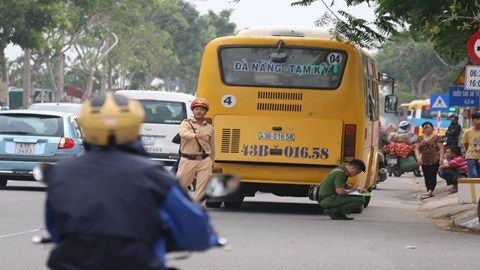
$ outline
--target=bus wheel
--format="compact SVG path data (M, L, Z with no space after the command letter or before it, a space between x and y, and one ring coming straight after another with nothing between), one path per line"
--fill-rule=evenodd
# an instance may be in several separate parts
M8 180L4 178L0 178L0 189L2 189L6 187L7 183Z
M357 208L352 211L352 213L358 214L362 213L362 212L364 208L365 207L361 206Z
M371 197L372 196L366 196L364 197L365 201L363 207L366 208L369 204Z
M480 198L479 200L479 204L477 206L477 212L479 220L480 220Z
M242 201L225 201L224 204L226 208L233 209L237 209L241 207Z
M222 201L207 201L206 203L206 207L211 208L220 208L222 204Z

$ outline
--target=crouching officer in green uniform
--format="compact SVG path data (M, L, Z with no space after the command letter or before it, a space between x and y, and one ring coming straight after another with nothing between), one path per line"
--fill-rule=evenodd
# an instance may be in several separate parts
M367 191L364 189L347 183L348 177L352 177L362 172L365 172L366 167L363 161L355 159L346 165L342 165L335 168L327 175L319 186L318 197L318 201L321 207L325 209L325 213L329 215L332 220L352 220L355 218L346 216L354 210L360 208L365 202L364 197L359 195L353 195L349 196L349 194L357 191L362 193Z

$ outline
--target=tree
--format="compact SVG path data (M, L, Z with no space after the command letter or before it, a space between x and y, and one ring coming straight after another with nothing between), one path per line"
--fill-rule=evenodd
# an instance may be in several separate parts
M392 35L397 35L398 26L405 28L412 37L420 41L430 41L438 55L447 61L454 62L464 61L468 56L466 45L471 35L479 30L480 24L480 1L476 0L388 0L345 0L348 6L353 6L364 3L372 5L377 19L373 22L369 22L340 10L338 14L331 12L327 13L318 21L318 25L325 25L332 22L334 26L331 30L339 40L345 37L351 42L366 48L377 47ZM293 2L292 5L302 5L307 6L319 0L302 0ZM325 0L321 0L327 8L334 4L334 0L328 5ZM370 24L378 30L373 29Z
M44 0L40 1L30 0L0 0L0 11L2 15L0 17L0 67L2 76L0 90L0 103L8 104L8 83L9 85L7 64L5 54L6 45L13 44L18 45L24 49L32 49L39 48L44 41L42 34L45 28L55 24L56 20L55 13L57 5L61 3L61 0ZM28 96L29 92L24 94Z
M396 92L400 96L404 96L407 100L400 100L404 102L414 99L421 99L428 98L431 93L445 93L451 83L452 75L457 73L458 66L449 66L442 62L434 50L432 42L416 42L407 35L399 35L387 42L381 47L376 56L380 70L388 74L394 74L396 85L397 83Z

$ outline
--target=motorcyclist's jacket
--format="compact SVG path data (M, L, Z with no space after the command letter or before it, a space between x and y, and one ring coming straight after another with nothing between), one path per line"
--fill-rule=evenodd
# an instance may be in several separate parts
M67 160L57 164L47 173L45 180L47 187L46 216L47 228L56 244L49 257L48 266L52 269L164 269L167 239L179 249L190 250L204 250L216 244L217 239L200 204L192 203L188 196L180 188L177 181L159 162L150 161L139 141L128 145L103 147L89 146L86 153L76 158Z

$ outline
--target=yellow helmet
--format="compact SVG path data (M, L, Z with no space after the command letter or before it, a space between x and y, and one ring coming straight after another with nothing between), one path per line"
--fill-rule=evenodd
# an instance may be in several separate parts
M110 136L113 136L114 143L119 145L131 142L138 139L140 126L144 121L145 115L143 108L137 100L129 99L127 97L111 92L96 96L91 99L84 102L79 110L78 119L79 124L82 130L85 142L94 145L99 145L104 146L108 145Z
M209 104L207 100L203 98L197 98L191 103L190 108L192 111L193 109L193 108L198 106L200 107L204 107L206 110L207 112L209 109Z

